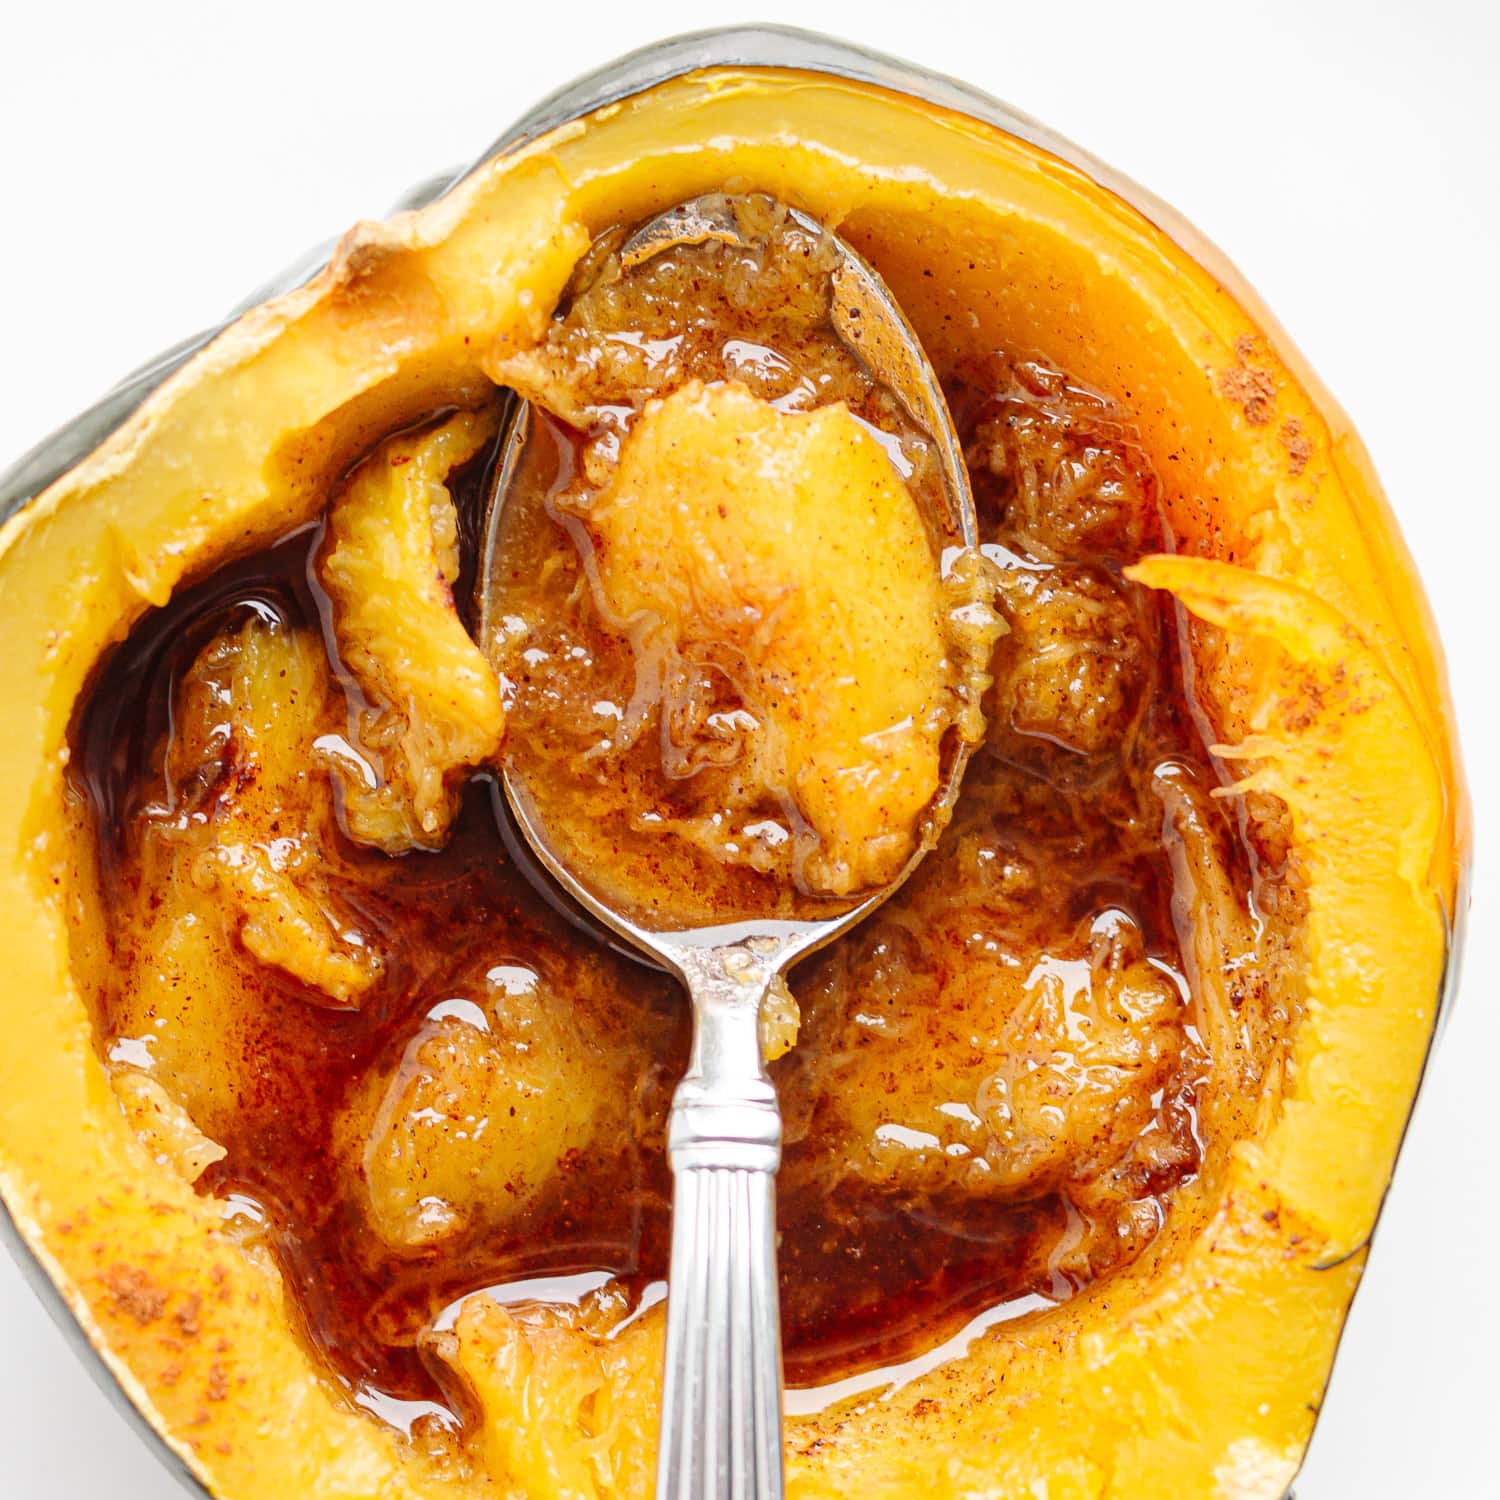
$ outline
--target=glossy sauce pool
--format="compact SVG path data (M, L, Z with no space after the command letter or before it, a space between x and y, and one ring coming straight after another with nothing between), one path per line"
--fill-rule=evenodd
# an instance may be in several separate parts
M635 1307L660 1299L668 1254L670 1188L662 1137L666 1105L687 1057L688 1012L669 980L604 949L558 917L508 864L495 821L492 782L476 775L447 848L392 859L341 839L328 854L341 892L379 934L393 962L359 1011L329 1010L243 954L237 980L255 993L253 1033L212 1065L238 1071L240 1108L217 1138L227 1154L198 1181L236 1232L274 1249L310 1342L356 1401L395 1425L463 1421L466 1399L421 1352L420 1337L461 1296L490 1287L498 1297L570 1301L610 1280ZM1181 669L1174 621L1153 599L1131 595L1144 683L1125 748L1082 756L1021 717L974 759L956 822L921 874L872 927L851 933L791 977L809 1020L799 1047L773 1069L788 1109L788 1142L778 1197L783 1335L793 1410L876 1383L942 1346L976 1317L989 1321L1040 1297L1060 1298L1139 1250L1176 1187L1197 1169L1193 1101L1204 1063L1185 1016L1183 1057L1152 1107L1175 1146L1160 1171L1134 1179L1133 1232L1080 1268L1062 1252L1078 1240L1081 1209L1062 1189L1008 1196L895 1185L844 1169L817 1049L856 1015L869 963L890 977L892 1004L942 1005L944 978L966 963L964 948L923 938L929 909L972 911L966 937L1044 963L1049 939L1076 964L1079 924L1114 911L1136 927L1151 964L1186 993L1173 907L1173 868L1145 790L1152 766L1172 760L1212 780ZM554 1182L533 1210L504 1227L422 1249L395 1249L370 1232L348 1156L335 1145L341 1112L370 1075L391 1069L423 1018L472 990L476 975L552 970L583 954L634 1019L621 1034L636 1080L631 1132L558 1164ZM338 675L327 605L314 571L322 531L315 525L204 580L146 619L108 662L76 727L75 786L97 820L105 904L123 914L152 897L130 855L129 827L161 789L175 687L215 630L251 614L320 632ZM1009 849L1046 878L1023 921L967 881L963 839L984 850ZM984 530L996 558L1042 573L1010 521L1019 503L988 471L975 473ZM99 1049L117 1063L150 1060L147 1045L107 992L94 997ZM1127 551L1091 542L1087 563L1117 592L1119 564L1160 537L1153 513ZM997 408L976 376L951 391L966 441ZM147 962L124 919L114 923L117 968ZM472 520L484 462L459 476L460 515ZM1225 828L1226 859L1244 883L1250 862ZM911 1067L942 1070L943 1057L918 1052Z

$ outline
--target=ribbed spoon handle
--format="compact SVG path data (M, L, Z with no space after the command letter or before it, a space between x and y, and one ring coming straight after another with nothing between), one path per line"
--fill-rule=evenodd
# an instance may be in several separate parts
M693 1058L674 1099L669 1128L669 1147L675 1182L657 1500L782 1500L783 1482L781 1418L782 1372L776 1268L774 1178L780 1157L781 1125L774 1092L761 1061L757 1016L771 974L741 948L704 951L687 973L696 1013Z
M772 1173L733 1168L689 1168L677 1173L661 1439L657 1485L657 1500L780 1500L783 1491L781 1433L781 1368L774 1260L774 1198Z

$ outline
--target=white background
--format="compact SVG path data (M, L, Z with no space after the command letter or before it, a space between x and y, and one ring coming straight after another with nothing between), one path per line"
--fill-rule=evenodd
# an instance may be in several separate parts
M1426 580L1448 650L1483 851L1500 845L1495 651L1500 605L1500 419L1497 415L1500 144L1500 33L1494 5L1462 0L1135 5L1106 0L958 5L806 0L761 8L761 17L823 29L963 77L1034 114L1158 192L1222 245L1267 299L1364 433ZM384 207L411 182L473 155L540 94L625 50L674 32L747 18L717 3L501 3L181 5L144 3L30 6L7 22L0 106L0 466L66 419L136 363L205 324L309 245ZM1299 1500L1500 1497L1500 1463L1493 1455L1500 1404L1500 1307L1493 1257L1500 1240L1500 1133L1496 1126L1500 913L1495 866L1480 858L1462 996L1429 1076L1299 1492ZM6 1258L0 1255L0 1495L25 1500L164 1500L177 1492L152 1455L92 1385Z

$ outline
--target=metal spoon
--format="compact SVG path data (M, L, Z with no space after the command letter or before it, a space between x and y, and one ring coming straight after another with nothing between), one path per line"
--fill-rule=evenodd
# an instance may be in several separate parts
M749 912L724 925L686 930L648 929L610 904L582 871L560 858L521 775L505 760L499 779L513 824L536 858L526 871L534 881L549 875L576 907L630 945L637 955L680 976L695 1008L691 1060L670 1107L668 1141L675 1186L663 1395L656 1492L658 1500L770 1500L783 1494L781 1373L773 1178L780 1161L781 1123L774 1089L762 1063L758 1025L761 1006L771 986L797 962L866 916L909 876L932 841L925 838L895 880L825 921L768 920ZM977 545L976 520L962 455L938 382L911 327L876 273L846 244L829 236L837 254L832 276L832 325L876 380L889 388L934 445L947 514L930 519L957 546ZM513 401L487 500L476 589L480 645L492 656L498 625L492 579L498 554L499 518L528 437L528 405ZM716 240L745 245L730 199L710 194L654 218L626 242L620 255L627 268L673 247ZM958 791L968 749L957 740L947 748L945 774L931 810L930 827L941 829ZM828 232L795 211L797 223L817 236Z

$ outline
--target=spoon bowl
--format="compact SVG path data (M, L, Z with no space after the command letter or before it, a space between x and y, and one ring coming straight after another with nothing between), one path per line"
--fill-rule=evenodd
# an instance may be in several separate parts
M968 745L951 732L945 743L943 773L914 852L894 880L815 920L772 919L748 910L715 925L676 927L626 911L560 853L516 763L504 758L498 776L511 825L531 856L518 861L530 880L555 883L544 898L571 902L570 920L590 919L644 960L674 972L687 987L694 1011L692 1056L670 1107L668 1147L675 1184L662 1416L657 1475L657 1500L770 1500L783 1492L781 1425L782 1380L775 1247L774 1178L781 1157L781 1123L774 1089L762 1061L759 1027L762 1004L792 965L863 919L910 876L949 819L968 756ZM942 514L928 517L935 534L959 548L977 546L977 524L961 450L938 383L915 334L878 275L853 249L795 209L787 212L802 229L834 247L829 318L841 341L931 442L941 478ZM495 583L504 500L520 467L531 427L528 403L510 402L487 495L476 596L480 645L493 660L500 626ZM624 241L619 259L626 270L673 248L718 240L734 246L747 244L729 197L713 193L660 214Z

